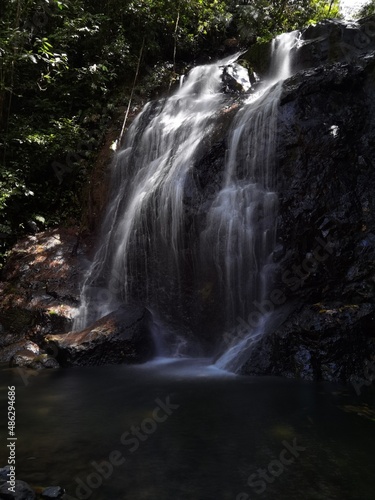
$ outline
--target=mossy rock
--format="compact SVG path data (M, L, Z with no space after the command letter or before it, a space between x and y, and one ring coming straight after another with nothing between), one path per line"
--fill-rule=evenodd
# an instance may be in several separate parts
M264 75L268 72L270 65L271 46L271 42L264 42L260 43L257 43L251 46L245 54L240 58L247 62L247 67L252 69L259 75Z

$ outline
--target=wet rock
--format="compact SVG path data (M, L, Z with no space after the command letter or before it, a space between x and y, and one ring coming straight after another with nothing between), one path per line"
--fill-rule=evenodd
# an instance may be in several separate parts
M323 304L307 305L301 307L291 315L277 331L260 340L242 369L242 373L252 375L256 374L275 375L312 380L323 380L347 382L355 376L363 376L366 366L366 360L370 360L375 350L373 330L375 318L375 305L370 303L358 305L335 302Z
M15 492L9 491L9 485L10 484L6 483L0 486L0 498L7 500L36 500L36 494L26 482L19 480L15 480Z
M338 308L357 305L361 311L363 306L375 302L375 204L373 194L375 190L375 145L373 139L375 131L375 56L370 45L353 60L343 58L341 53L335 58L333 49L325 55L314 60L303 51L299 60L302 67L308 68L299 71L284 83L278 118L277 175L279 206L277 244L272 258L278 267L271 289L283 291L285 298L285 306L295 300L314 313L314 303L331 304L338 300ZM306 332L297 321L278 337L279 327L274 335L280 340L273 342L271 334L254 349L254 354L244 370L253 374L272 373L309 379L317 378L348 380L351 373L360 373L366 358L374 353L375 324L370 313L365 322L367 326L363 329L362 320L351 325L348 318L336 323L334 329L325 324L326 345L321 351L305 342ZM198 233L205 228L205 215L215 195L222 185L227 145L227 126L208 152L192 170L197 188L195 193L191 190L188 202L189 227L198 227ZM207 282L194 299L194 311L189 318L200 317L196 328L211 341L220 329L220 312L215 305L215 288ZM310 43L310 48L325 37L334 45L336 39L347 40L353 28L340 22L332 21L311 28L303 34L303 40ZM353 365L347 359L346 348L351 354L351 338L358 347L357 360ZM271 47L263 46L261 58L264 62ZM316 311L314 321L318 326L324 317ZM355 29L366 24L361 21ZM367 20L367 30L372 26ZM205 313L198 317L200 309Z
M223 86L223 91L227 93L236 92L247 92L251 87L248 70L236 62L228 65L223 68L222 76Z
M56 335L50 335L46 337L47 341L55 346L57 351L57 359L63 366L80 365L98 365L120 363L137 363L146 361L151 358L154 353L154 347L151 332L151 315L146 309L136 306L124 306L114 312L109 314L82 331Z
M302 346L298 349L294 355L295 368L296 374L298 374L300 378L306 379L308 380L312 380L314 376L314 372L312 368L312 362L311 364L312 357L311 352L306 348Z
M287 301L299 299L301 306L278 330L261 341L244 368L245 373L261 373L303 378L348 381L354 376L362 377L366 361L375 357L375 320L373 306L375 302L375 204L373 194L375 187L375 145L371 138L374 132L375 56L371 53L359 56L354 63L325 64L313 69L301 71L285 82L279 115L278 164L279 205L278 226L278 237L282 239L285 252L278 260L278 270L273 287L283 289Z

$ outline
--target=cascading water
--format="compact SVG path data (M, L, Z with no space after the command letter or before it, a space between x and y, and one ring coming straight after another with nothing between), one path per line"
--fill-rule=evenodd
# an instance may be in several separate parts
M188 259L185 254L189 251L183 231L184 225L184 191L191 168L200 154L204 142L208 141L215 125L217 113L224 105L224 95L220 93L222 68L237 58L232 56L216 64L197 67L191 71L175 95L163 101L148 103L129 129L124 146L116 158L112 179L112 198L102 227L101 244L89 269L82 293L82 305L75 323L75 330L81 329L115 308L122 301L131 301L138 298L156 311L165 309L161 302L174 302L177 308L177 297L183 295L181 288L181 274L190 274L183 271Z
M295 45L298 32L293 32L276 37L272 44L271 71L270 79L264 83L257 96L252 96L238 114L230 132L230 147L225 169L225 184L214 202L208 218L209 223L207 231L216 241L215 250L216 264L223 269L224 288L227 292L226 304L229 309L227 317L231 319L227 327L231 346L216 362L216 366L236 372L246 359L248 349L266 330L270 316L262 306L268 298L268 287L273 268L272 255L276 240L276 220L278 199L275 180L277 129L277 114L283 81L291 75L291 49ZM237 328L233 328L234 318L246 326L244 338L238 340Z
M198 67L192 70L172 97L148 104L129 129L124 146L115 159L112 178L111 199L102 228L100 244L83 286L81 307L74 328L79 330L118 307L120 303L137 301L146 305L167 325L172 325L175 347L191 344L192 332L206 315L206 305L215 329L221 324L221 331L215 331L216 338L234 328L238 317L247 319L267 293L268 276L272 271L271 256L275 243L277 200L275 189L275 149L277 129L277 111L282 82L290 73L290 50L296 39L296 33L281 35L274 41L271 68L271 78L251 95L237 114L230 129L224 170L219 190L209 199L201 199L200 208L194 212L188 202L191 197L198 198L194 168L212 146L215 127L227 104L227 97L221 92L223 68L235 63L235 56L211 65ZM219 367L232 368L237 343L218 362ZM263 317L254 328L249 327L251 338L264 327ZM192 325L190 332L178 327L179 319L183 325Z

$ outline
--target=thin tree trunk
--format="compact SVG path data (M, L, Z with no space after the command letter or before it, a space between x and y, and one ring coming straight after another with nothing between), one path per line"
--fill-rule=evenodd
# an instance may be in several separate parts
M119 149L121 146L122 140L124 133L132 101L139 72L141 60L143 55L144 48L145 42L145 38L144 36L143 40L139 55L136 71L132 89L128 104L123 123L119 138L118 140L116 149Z
M173 73L175 76L176 70L176 63L177 43L177 33L179 25L180 17L180 2L179 0L177 10L177 14L174 32L174 41L173 60ZM171 85L172 81L171 83L170 81L170 87Z
M1 118L4 122L4 126L5 134L8 132L9 120L11 109L13 92L14 82L15 62L17 54L19 50L18 44L14 44L13 49L13 56L10 67L9 86L8 94L9 94L6 112L6 116L4 118L4 108L6 105L6 99L5 97L7 92L4 88L2 97L1 102L3 108L1 111ZM17 2L17 8L14 26L15 31L20 27L21 9L21 1L19 0ZM4 145L4 150L3 159L4 165L6 158L7 142L5 140ZM5 67L3 78L4 82L4 87L6 84L6 69Z

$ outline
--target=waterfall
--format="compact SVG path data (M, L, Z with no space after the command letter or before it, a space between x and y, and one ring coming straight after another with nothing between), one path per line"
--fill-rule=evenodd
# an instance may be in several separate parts
M269 79L247 96L243 104L223 94L223 67L235 68L238 54L213 64L196 67L181 81L179 88L171 97L148 103L129 128L121 151L117 153L112 166L111 197L101 230L100 243L83 284L80 309L73 328L80 330L124 303L141 302L155 314L158 333L168 331L169 354L191 352L192 337L197 345L211 323L212 337L220 338L224 331L233 332L238 318L246 320L256 313L256 305L266 297L269 278L273 271L272 254L275 244L277 204L275 173L275 152L277 137L277 111L283 82L290 74L290 51L296 40L296 32L279 36L272 43L271 67ZM219 188L205 200L198 192L195 167L212 147L218 122L229 108L235 113L226 144L226 157ZM219 367L236 369L233 363L244 340L239 341L234 337L234 342L218 362ZM265 330L266 316L258 314L257 321L250 326L246 338L254 338ZM189 199L201 197L200 207L189 206Z
M226 338L229 346L225 353L215 362L218 367L236 372L241 366L251 345L265 333L271 314L263 305L268 299L270 281L273 271L272 255L276 240L276 220L278 200L275 177L277 133L277 114L283 81L291 75L291 50L297 40L297 31L276 37L272 43L271 70L269 80L264 82L257 95L249 99L234 121L230 134L230 146L225 168L225 183L212 206L208 219L207 233L211 236L211 242L216 241L214 254L217 267L222 269L222 282L227 294L225 301L228 321ZM239 323L243 327L238 331Z
M81 296L81 306L74 327L78 331L113 310L123 301L130 302L137 298L152 308L163 309L161 301L181 302L181 275L186 260L183 254L186 247L184 232L184 192L193 165L213 132L218 112L223 107L224 95L220 92L222 85L222 67L235 62L236 55L210 65L195 67L183 81L177 92L167 99L147 104L127 132L124 146L115 159L112 175L111 199L102 227L100 244L86 277Z

